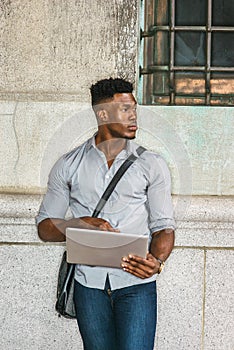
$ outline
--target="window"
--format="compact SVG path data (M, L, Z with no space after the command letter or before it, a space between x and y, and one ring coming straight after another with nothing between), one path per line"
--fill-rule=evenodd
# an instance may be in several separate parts
M142 50L141 65L139 70L143 104L170 105L234 105L234 0L141 0L144 16L141 27L141 44Z

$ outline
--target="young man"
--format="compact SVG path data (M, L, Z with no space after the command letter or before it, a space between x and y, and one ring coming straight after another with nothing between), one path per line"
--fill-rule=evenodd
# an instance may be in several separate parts
M156 325L156 274L160 273L165 261L171 253L174 243L174 223L170 189L170 175L164 160L158 155L147 150L139 157L136 151L138 145L132 141L135 137L137 129L136 101L132 93L133 89L132 84L122 79L114 79L110 78L99 81L91 87L92 105L97 119L98 129L97 133L82 145L62 157L55 165L50 174L47 191L37 218L39 237L45 241L64 241L66 228L71 227L99 229L109 231L148 234L149 240L149 252L146 257L132 256L123 257L120 268L93 267L77 265L75 275L75 291L74 298L77 314L77 320L85 350L153 350ZM122 177L97 219L90 216L107 186L120 166L132 152L138 158ZM63 219L69 206L74 217L69 220Z

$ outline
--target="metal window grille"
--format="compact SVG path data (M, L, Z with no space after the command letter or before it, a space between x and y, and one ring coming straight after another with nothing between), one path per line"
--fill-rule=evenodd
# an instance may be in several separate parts
M234 106L234 1L224 0L142 0L142 6L144 13L143 27L141 31L141 43L143 50L142 65L139 70L143 93L142 104L179 105L221 105Z

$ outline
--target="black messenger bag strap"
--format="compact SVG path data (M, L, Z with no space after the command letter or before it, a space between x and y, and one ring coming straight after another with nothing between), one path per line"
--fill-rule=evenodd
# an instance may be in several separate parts
M117 171L106 189L98 203L92 215L92 217L97 217L109 198L115 187L123 175L127 170L133 163L137 158L134 154L131 154L124 162ZM146 149L144 148L145 147L139 146L136 151L139 157Z

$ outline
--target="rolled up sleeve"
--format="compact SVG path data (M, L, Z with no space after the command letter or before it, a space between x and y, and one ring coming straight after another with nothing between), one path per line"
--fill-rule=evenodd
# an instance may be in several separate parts
M63 158L60 158L56 163L52 169L49 176L47 191L44 197L37 216L36 217L36 224L38 224L45 219L50 218L59 218L63 219L68 209L69 203L69 187L67 181L67 177L66 170L64 162L65 162Z
M168 228L176 229L175 221L173 215L173 208L171 194L171 182L170 173L166 163L162 157L155 155L153 163L150 169L150 182L148 188L148 196L149 218L149 226L151 234L158 231Z

